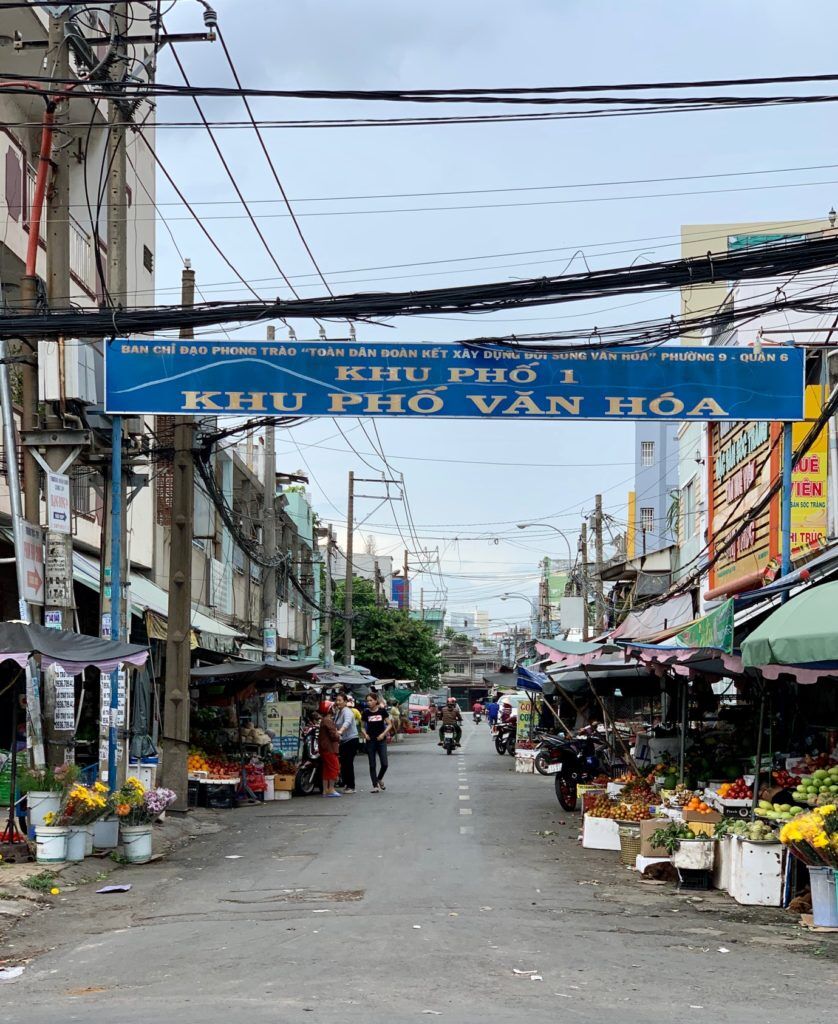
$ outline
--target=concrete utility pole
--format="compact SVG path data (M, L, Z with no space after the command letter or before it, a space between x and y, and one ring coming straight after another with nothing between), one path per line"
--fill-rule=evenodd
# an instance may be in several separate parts
M273 419L266 427L265 441L264 494L263 535L263 548L270 560L277 553L276 530L276 429ZM263 656L266 661L275 661L277 652L277 574L275 566L265 566L263 572L262 603L262 616ZM267 341L275 341L275 328L270 325L267 329Z
M542 561L542 576L539 589L539 632L545 637L549 635L550 629L549 575L550 561L546 555Z
M598 493L595 497L595 518L594 522L595 538L595 569L596 575L595 584L596 606L596 627L598 634L605 631L605 614L604 587L602 576L604 566L603 553L603 526L602 495Z
M404 584L402 606L404 611L409 613L410 609L409 576L409 553L406 549L404 552L403 571L403 576Z
M589 610L588 606L589 590L588 565L587 526L587 522L583 520L581 527L580 541L581 561L581 584L583 603L583 641L589 640Z
M334 539L331 525L328 525L327 532L324 585L324 608L323 623L321 629L323 644L323 661L325 667L332 667L333 663L332 645L333 641L333 596L332 573L332 555L334 544Z
M177 794L173 809L184 813L188 806L188 749L190 726L190 707L189 696L191 663L192 559L194 527L194 469L193 454L195 427L190 417L176 417L173 428L173 484L169 563L168 621L167 631L165 693L163 709L162 784ZM195 271L187 266L182 273L182 306L194 306L195 286ZM193 339L194 331L188 327L180 330L181 339Z
M353 636L352 620L353 608L353 569L354 547L354 472L349 470L348 479L347 522L345 593L344 610L345 614L344 647L344 664L351 666L353 662L352 644Z

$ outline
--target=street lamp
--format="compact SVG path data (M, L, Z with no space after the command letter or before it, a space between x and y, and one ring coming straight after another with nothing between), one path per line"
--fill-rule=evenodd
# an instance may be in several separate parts
M563 531L556 527L546 523L516 523L518 529L535 528L539 528L544 527L552 530L561 536L567 545L568 551L568 570L572 569L574 561L570 542L566 535Z

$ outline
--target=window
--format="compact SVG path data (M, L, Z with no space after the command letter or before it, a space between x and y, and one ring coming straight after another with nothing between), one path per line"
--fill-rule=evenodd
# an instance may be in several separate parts
M683 537L691 537L696 533L698 524L697 519L695 479L688 482L682 489L681 496L681 512L683 527Z
M655 441L641 441L641 465L644 467L650 467L654 465L655 459Z
M20 221L23 210L24 198L22 160L17 150L10 146L6 151L5 166L5 198L8 209L9 215L14 221Z
M655 523L655 507L641 507L640 512L640 522L641 530L645 533L650 533L653 531Z
M152 273L154 269L154 260L153 253L147 245L143 245L143 265L147 272Z
M71 472L71 488L72 508L77 514L90 515L94 512L91 501L91 491L94 472L87 467L77 466Z

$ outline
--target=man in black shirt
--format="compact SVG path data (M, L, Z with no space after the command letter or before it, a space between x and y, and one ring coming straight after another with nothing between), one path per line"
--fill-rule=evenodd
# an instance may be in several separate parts
M378 696L371 692L366 699L366 707L362 710L363 734L367 749L372 787L371 792L378 793L386 788L382 781L388 767L387 738L391 731L391 721L387 708L380 708Z

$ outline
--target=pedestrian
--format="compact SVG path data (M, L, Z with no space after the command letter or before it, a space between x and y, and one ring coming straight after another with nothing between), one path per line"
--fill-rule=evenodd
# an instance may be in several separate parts
M343 795L349 795L354 794L356 784L354 763L359 744L358 730L354 713L348 704L346 694L337 694L335 705L334 723L340 738L339 755L341 780L343 784Z
M318 741L322 768L323 796L332 798L342 796L334 788L340 772L340 763L339 758L340 738L331 713L331 706L327 701L320 706L326 708L325 712L319 715L319 724Z
M379 699L377 694L371 691L366 700L367 705L362 713L363 723L363 735L366 743L372 787L371 792L376 793L385 790L382 780L388 769L387 738L391 730L391 721L388 713L379 706Z

